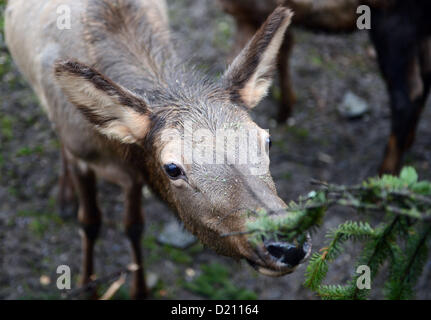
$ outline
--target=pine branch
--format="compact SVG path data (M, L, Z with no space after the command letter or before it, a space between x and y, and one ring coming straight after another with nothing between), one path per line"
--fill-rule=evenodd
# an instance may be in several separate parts
M421 249L425 246L426 242L426 240L430 234L431 230L431 226L427 228L427 229L423 234L420 239L412 255L408 258L408 263L404 269L403 275L400 280L402 284L406 279L409 273L411 268L417 257Z
M328 271L328 265L326 261L326 255L317 253L314 253L311 258L306 270L305 276L306 280L305 279L304 285L312 290L316 290L324 279Z
M349 286L334 285L330 285L326 286L320 286L317 290L318 295L323 299L326 300L344 300L348 299L351 295L351 290Z
M390 250L386 251L385 249L389 249L388 243L393 236L393 231L399 221L399 216L396 216L390 224L382 230L381 235L376 236L375 243L373 244L372 253L367 257L367 252L368 251L364 250L363 257L367 260L363 263L359 263L369 267L371 271L371 281L377 274L379 265L383 263L385 258ZM353 290L351 298L354 300L360 299L359 290L360 290L356 285L356 281L357 277L355 277L352 282Z
M328 233L326 237L332 239L328 246L321 249L322 254L315 253L306 270L306 278L304 285L314 290L320 287L323 280L328 270L327 263L336 259L342 251L342 243L348 240L363 240L369 237L374 237L374 231L368 223L356 222L347 221L347 222L341 225Z
M407 298L412 295L412 287L416 282L422 272L422 270L427 258L428 252L426 248L426 241L431 233L431 225L427 225L424 231L420 235L414 234L411 238L410 244L407 249L408 256L404 259L401 259L401 265L393 273L391 281L387 284L388 290L387 298L398 300Z
M266 212L254 212L245 230L224 235L231 236L247 235L252 243L259 244L262 238L293 241L299 244L306 240L306 235L321 225L327 211L334 206L347 207L356 210L358 214L366 212L378 214L381 219L381 225L374 229L368 223L347 221L327 233L329 244L318 252L313 253L306 269L304 285L314 291L324 299L366 299L370 290L360 290L356 283L360 275L354 275L347 285L322 285L329 269L329 263L335 261L342 251L345 243L350 240L364 242L364 246L356 265L367 265L371 271L370 280L374 279L385 261L390 260L389 278L386 283L387 297L403 298L410 295L411 288L421 273L423 264L426 259L426 240L429 236L431 217L431 181L418 181L417 172L409 167L403 169L399 177L386 175L382 177L371 178L359 185L349 186L330 184L324 181L312 180L311 184L318 188L296 202L291 202L286 210L285 214ZM420 237L411 236L421 225L426 225L427 231ZM406 248L402 251L399 242L407 242Z

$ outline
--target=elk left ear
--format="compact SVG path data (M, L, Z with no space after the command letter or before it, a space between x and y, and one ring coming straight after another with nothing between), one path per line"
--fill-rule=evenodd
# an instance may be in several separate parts
M69 100L94 127L100 133L105 136L122 142L128 144L138 143L144 139L150 128L150 112L144 100L125 88L122 87L94 69L86 65L76 61L58 61L55 66L55 75L57 82Z
M236 103L244 104L249 108L255 107L266 95L271 84L275 69L278 53L284 39L284 35L293 15L292 11L284 7L278 7L274 11L267 19L260 29L256 33L246 46L235 59L223 76L223 80L231 96L231 100Z

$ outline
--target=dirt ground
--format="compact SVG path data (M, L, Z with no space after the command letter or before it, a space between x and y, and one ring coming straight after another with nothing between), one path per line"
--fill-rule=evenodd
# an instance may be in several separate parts
M328 35L296 30L296 42L292 62L293 80L298 99L293 119L283 125L276 125L275 118L279 91L275 85L270 96L253 111L253 116L261 127L269 129L274 142L271 151L271 170L281 197L287 201L309 192L311 178L346 184L355 184L376 173L389 132L389 111L387 94L373 55L367 32L344 35ZM57 213L56 202L58 174L60 170L59 143L29 86L22 79L4 49L4 41L0 39L0 299L60 299L60 293L56 286L56 267L65 263L71 267L74 288L79 277L80 255L80 240L75 219L63 219ZM157 298L195 299L218 298L233 299L247 297L263 299L316 299L313 294L302 286L305 265L300 266L295 273L281 278L269 278L258 274L245 263L236 263L196 244L187 250L179 250L158 244L154 239L165 224L174 218L169 209L144 189L145 202L146 232L143 241L148 272L159 277L152 294ZM199 66L215 75L223 71L232 46L235 27L232 18L224 14L213 0L168 0L171 24L181 40L180 44ZM99 278L124 268L130 261L128 242L123 234L121 220L122 205L120 189L100 181L100 201L104 216L104 227L96 248L96 273ZM427 107L421 121L415 145L406 158L406 163L415 166L421 178L431 179L430 165L431 157L431 107ZM372 112L358 120L350 121L339 116L336 108L349 90L366 100ZM330 269L329 283L340 284L348 280L353 272L352 262L357 250L351 246ZM334 210L328 213L324 226L313 235L313 251L324 247L324 233L353 214L349 212ZM418 285L418 298L430 299L431 262L429 262ZM128 298L127 285L118 292L116 298Z

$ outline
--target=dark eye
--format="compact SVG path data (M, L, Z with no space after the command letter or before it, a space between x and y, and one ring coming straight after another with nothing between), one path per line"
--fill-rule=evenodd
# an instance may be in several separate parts
M272 144L271 138L269 136L266 140L267 146L268 146L268 150L271 148Z
M166 172L170 178L175 179L180 177L184 175L183 171L180 167L173 163L165 165L164 164L164 168Z

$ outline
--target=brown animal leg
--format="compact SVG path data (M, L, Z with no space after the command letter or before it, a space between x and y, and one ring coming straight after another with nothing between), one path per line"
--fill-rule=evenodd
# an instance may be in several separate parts
M384 159L380 169L380 174L386 173L397 174L402 166L402 158L404 153L413 142L417 125L425 100L428 90L423 80L421 61L421 40L416 28L411 27L411 20L405 15L400 15L397 11L392 12L372 10L373 27L369 32L378 54L379 65L387 85L390 97L391 115L391 135L385 151ZM398 26L403 33L393 29L389 26Z
M423 94L423 87L418 60L415 56L409 64L410 66L403 80L397 80L405 86L401 86L396 89L390 89L391 98L392 124L391 135L385 151L385 156L380 170L380 174L388 173L393 174L398 173L401 168L403 155L408 148L413 144L415 136L416 129L423 106L422 100ZM388 86L391 87L392 83L388 79Z
M279 110L277 120L280 124L281 123L287 120L291 115L293 111L293 106L296 101L296 96L293 89L290 72L290 57L294 42L294 36L292 32L288 30L285 37L283 44L280 50L279 57L279 70L281 93L281 102L279 106Z
M135 183L129 188L125 188L125 208L124 219L125 231L130 241L133 255L133 263L137 265L138 270L134 272L131 289L131 297L134 299L144 299L148 296L148 292L146 286L141 245L141 238L144 226L144 221L141 209L141 201L142 183Z
M391 136L385 154L385 158L381 169L381 173L397 173L401 168L401 160L404 152L411 148L415 140L416 130L429 93L431 82L431 65L430 61L431 47L429 43L424 42L418 56L414 58L410 65L408 73L408 81L410 110L402 116L397 115L401 111L397 109L393 110L393 127Z
M402 159L404 154L413 143L414 141L416 129L423 108L423 104L419 101L423 99L419 99L409 103L404 110L392 108L392 126L390 138L386 148L383 162L380 169L380 174L388 173L391 174L396 174L400 171L402 164Z
M420 116L424 108L430 91L431 81L431 38L423 40L420 46L419 53L419 58L415 64L416 68L414 74L416 79L420 78L421 82L419 86L416 80L416 82L411 83L410 87L414 90L414 88L420 87L422 91L415 95L413 90L411 95L415 100L418 109L413 119L413 125L409 133L407 141L406 148L409 149L413 144L415 139L416 133L416 129L420 119Z
M76 164L71 167L71 176L78 196L79 202L78 218L82 231L82 246L83 252L81 285L84 285L88 283L92 280L94 269L94 262L93 258L94 252L94 245L99 233L101 225L101 212L97 204L97 197L96 178L94 172L87 168L84 169L77 166ZM96 288L93 288L91 293L94 298L95 294Z
M385 149L384 158L379 170L379 175L388 174L395 174L400 171L400 166L402 154L402 151L399 145L397 137L394 133L391 133L388 144Z
M420 117L425 106L427 98L428 97L431 83L431 38L422 41L419 47L418 56L415 60L409 73L409 80L410 96L417 110L412 119L412 126L407 138L406 145L406 149L410 149L415 140L416 133L416 129L420 119Z
M78 205L74 190L73 183L70 172L69 164L65 154L64 148L62 146L61 150L62 168L62 172L60 176L59 183L59 191L58 195L59 213L62 218L70 218L76 215Z

